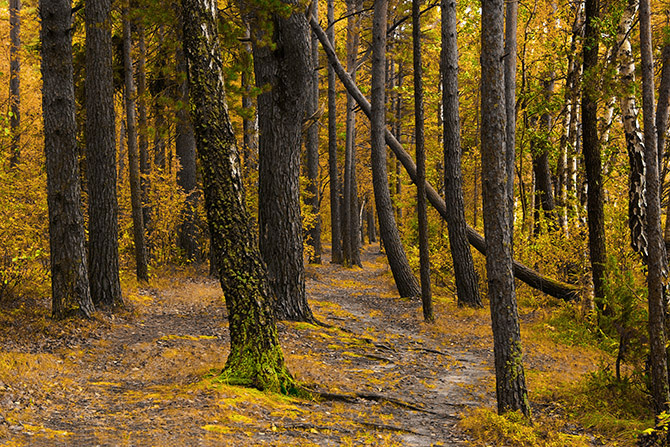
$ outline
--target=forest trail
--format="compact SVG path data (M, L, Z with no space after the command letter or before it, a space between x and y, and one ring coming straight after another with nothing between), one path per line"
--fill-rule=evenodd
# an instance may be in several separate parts
M110 319L104 316L82 328L66 327L63 333L48 330L30 341L8 336L1 338L3 351L15 362L16 377L0 377L0 442L9 446L187 446L312 445L325 446L358 445L401 446L464 445L467 437L456 425L460 413L469 408L492 405L490 390L492 356L487 327L473 321L451 321L452 325L428 326L421 322L420 302L397 298L388 267L377 246L366 246L363 255L364 268L347 269L329 264L308 267L308 294L316 317L327 326L298 323L279 323L280 336L290 370L302 383L325 394L326 401L289 399L221 384L207 372L219 370L225 362L229 342L224 307L218 282L208 278L158 280L156 285L129 295L135 310L128 316ZM438 305L438 319L445 322L453 318Z

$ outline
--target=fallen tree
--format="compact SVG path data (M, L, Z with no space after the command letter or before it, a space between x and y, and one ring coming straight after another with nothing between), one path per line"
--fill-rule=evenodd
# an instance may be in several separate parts
M557 298L568 301L579 299L579 287L549 278L515 260L513 268L515 277L531 287ZM371 112L371 105L341 64L324 31L314 16L310 16L310 25L322 45L330 63L348 92L355 100L369 119ZM403 165L413 182L416 182L416 166L411 157L390 131L386 128L385 135L386 143ZM447 206L444 200L430 184L426 181L426 192L428 200L444 219L446 219ZM467 230L468 239L471 245L482 254L486 256L485 239L475 230L468 225Z

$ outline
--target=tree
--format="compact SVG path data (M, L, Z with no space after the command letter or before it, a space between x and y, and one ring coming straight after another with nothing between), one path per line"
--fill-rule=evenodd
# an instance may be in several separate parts
M482 5L481 102L482 124L481 131L483 211L486 248L486 269L493 330L496 379L496 391L499 413L519 410L529 418L530 412L523 365L518 314L512 270L512 229L509 218L507 175L505 152L505 127L506 123L503 63L504 56L503 35L503 0L483 0Z
M21 67L19 54L21 45L21 0L9 0L10 29L10 109L11 113L10 118L11 151L10 160L10 167L16 166L20 159L20 132L21 116L20 107L21 103L20 78L20 69Z
M285 365L275 326L272 289L267 277L245 204L239 155L227 109L220 48L217 30L217 9L215 0L182 0L184 48L188 63L190 95L193 106L193 118L199 158L203 168L203 185L208 222L217 260L218 274L228 310L231 341L231 349L223 374L229 383L238 384L280 392L293 392L296 386Z
M81 198L76 131L71 31L72 23L70 0L42 0L39 8L41 24L43 94L42 99L46 161L52 291L52 313L55 318L63 318L77 313L90 318L95 310L90 295L86 257L84 223L81 207Z
M507 194L510 201L508 205L510 209L510 216L513 220L514 200L514 180L516 145L516 82L517 60L517 38L518 0L509 0L504 4L506 5L505 16L505 48L504 71L505 102L506 118L506 143L505 147L506 165L507 172L510 174L507 178ZM513 225L512 221L509 225Z
M582 121L582 143L588 189L587 217L589 233L589 247L595 302L596 306L601 313L604 309L604 281L606 254L602 181L601 150L598 135L597 99L598 93L595 81L598 68L599 31L598 27L599 7L599 0L585 0L585 33L583 49Z
M415 113L415 146L417 169L417 205L420 259L420 281L424 320L430 322L434 321L430 276L430 257L428 237L428 222L425 185L426 171L426 165L423 101L423 82L421 48L420 0L412 0L412 27L414 83Z
M467 238L466 222L462 187L460 129L458 87L458 60L456 4L454 0L443 0L441 5L442 23L442 47L441 60L442 78L443 132L445 175L445 202L449 204L447 208L447 225L457 290L458 304L476 307L482 306L472 254Z
M136 272L137 279L141 281L148 281L148 273L143 211L142 202L140 175L140 166L137 141L137 133L135 103L136 94L133 77L133 64L131 52L132 48L131 26L128 7L124 4L123 11L123 49L125 92L125 102L127 125L127 143L129 172L133 228L133 235L135 250Z
M297 8L298 0L283 0L282 5L291 9L290 15L277 11L270 12L268 22L259 16L259 11L255 11L252 26L254 65L257 86L265 91L258 96L259 137L259 216L260 250L267 265L270 282L277 296L276 309L278 319L301 321L312 321L313 317L305 296L302 225L299 193L300 155L302 144L302 124L312 81L312 66L309 37L309 30L304 13Z
M371 124L371 156L374 196L377 210L381 237L399 294L403 297L416 297L420 296L419 286L410 268L394 217L388 182L385 136L386 127L385 112L385 59L387 16L387 0L379 0L374 2L372 49L372 79L370 120Z
M666 311L663 294L667 272L667 261L661 228L661 214L657 143L654 112L654 79L650 8L649 0L640 0L640 43L642 74L645 159L647 165L646 176L647 186L646 190L647 208L648 266L647 277L649 320L648 324L650 349L649 361L651 370L651 395L656 415L670 408L670 395L668 381L667 359L665 325Z
M112 61L111 13L111 0L88 0L85 6L86 32L86 143L89 202L89 275L91 294L95 307L109 309L123 305L119 276L118 243L118 206L116 192L116 161L114 95Z

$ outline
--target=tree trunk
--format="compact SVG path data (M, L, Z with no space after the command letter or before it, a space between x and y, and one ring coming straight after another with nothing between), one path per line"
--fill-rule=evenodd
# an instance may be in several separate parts
M507 180L507 194L510 201L509 205L510 210L511 226L513 229L514 221L514 187L516 128L516 83L517 61L517 38L518 0L508 0L506 3L505 20L505 48L504 71L505 104L506 114L506 143L505 147L506 167L508 175Z
M306 202L310 207L315 220L313 227L307 231L307 244L313 248L309 258L310 263L321 264L321 229L319 183L319 123L315 121L319 110L319 79L318 70L319 62L318 41L312 33L311 40L311 56L313 65L310 96L306 110L306 119L311 123L307 131L305 144L307 155L307 175L308 181ZM313 12L318 15L318 0L313 0Z
M380 233L399 294L403 297L416 297L420 296L419 286L412 272L403 247L394 217L388 182L385 136L385 64L387 9L388 5L386 0L377 0L374 5L372 48L371 128L371 155L373 186L380 227Z
M297 12L297 0L285 0L283 4L295 10L288 18L278 14L271 15L274 31L272 36L264 36L264 24L255 22L254 64L257 87L262 88L270 87L269 91L264 91L258 98L259 130L259 212L260 250L267 265L270 283L277 296L276 309L278 319L298 321L313 321L313 316L306 299L305 290L302 225L299 194L300 156L302 141L302 123L309 94L312 72L308 25L303 12ZM275 48L257 43L270 38Z
M328 156L330 187L331 231L331 262L339 264L343 263L342 242L342 237L340 205L340 189L337 156L337 132L336 77L334 68L328 63ZM327 9L329 27L327 37L334 47L334 7L333 0L328 0Z
M129 174L131 193L131 200L136 267L136 276L139 281L148 281L147 255L146 253L143 212L141 194L139 160L137 141L137 133L135 109L135 100L136 94L133 77L133 63L131 53L131 28L128 7L124 5L123 12L123 49L125 80L125 102L127 121L128 156Z
M642 74L645 159L647 166L646 174L647 186L646 191L647 207L648 265L647 277L649 320L648 324L650 350L649 361L651 369L651 395L656 415L668 410L670 398L668 379L665 325L666 310L664 304L663 294L667 273L667 260L661 230L660 192L657 148L657 137L654 119L654 77L650 9L649 0L640 0L640 43Z
M21 115L20 110L20 55L21 39L20 41L21 17L21 0L9 0L10 44L10 99L10 128L11 144L10 167L15 167L19 162L21 157L20 134Z
M444 115L443 139L444 144L445 182L445 202L449 204L447 218L447 224L459 304L474 307L482 307L472 253L467 238L466 223L462 184L459 106L458 89L458 61L456 4L454 0L443 0L441 5L442 17L442 51L441 55L442 75L442 100Z
M670 109L670 43L666 43L663 48L662 55L662 67L655 123L656 124L658 156L659 164L659 171L661 174L660 182L662 187L667 169L665 157L665 138L668 128L668 121ZM666 26L666 33L668 29Z
M52 295L52 311L54 318L60 319L75 314L91 317L94 311L89 288L85 244L84 220L82 215L76 130L71 31L72 21L70 0L41 0L39 7L41 26L41 59L43 84L42 107L43 107L49 224Z
M117 200L114 96L112 63L111 0L89 0L85 5L86 31L86 123L85 130L86 136L89 207L89 271L90 288L92 299L97 308L110 309L123 306L119 275L118 232L118 205Z
M567 301L579 299L579 287L557 281L546 277L514 260L514 275L529 286L549 295ZM338 59L324 32L315 18L311 16L310 24L315 31L325 51L330 63L347 90L354 98L365 115L371 117L371 105L355 84ZM384 135L386 143L404 167L412 181L416 182L416 166L412 158L404 149L392 133L387 128ZM446 221L448 212L446 203L429 183L426 183L427 199ZM471 245L482 254L486 256L486 250L484 238L468 225L466 228L468 239Z
M430 257L428 235L428 222L425 185L426 178L425 165L426 161L424 123L423 82L421 49L420 0L412 0L412 27L413 55L415 114L415 146L417 169L417 204L420 262L420 275L421 295L424 320L428 322L434 322L430 276Z
M150 183L148 177L150 173L150 166L148 150L148 123L147 112L146 65L146 53L145 30L143 23L137 23L136 25L138 40L138 57L136 70L137 82L137 96L136 94L138 143L140 174L141 196L143 215L143 222L145 230L149 228L150 224L151 211L148 198Z
M370 244L377 242L376 231L375 215L374 210L374 206L372 202L368 202L366 214L368 234L368 240Z
M185 51L189 66L189 82L198 152L203 169L204 194L208 220L217 259L218 274L228 310L231 341L231 350L222 376L228 383L245 385L277 392L291 393L295 391L295 384L285 365L275 326L272 292L252 229L251 219L246 209L239 157L226 103L216 16L217 9L215 0L182 0Z
M253 68L253 55L252 45L250 41L250 31L247 24L246 29L245 37L249 38L249 42L244 42L244 66L241 74L242 98L242 106L246 113L242 116L243 130L243 146L242 150L243 160L243 170L245 177L249 178L251 171L256 171L258 167L258 127L257 112L252 98Z
M601 313L604 309L604 281L606 254L602 182L601 151L598 135L597 99L598 95L596 84L598 65L599 31L597 23L599 12L599 0L585 0L585 39L583 49L582 125L583 151L588 186L587 207L587 216L589 232L589 247L594 290L594 297L596 306Z

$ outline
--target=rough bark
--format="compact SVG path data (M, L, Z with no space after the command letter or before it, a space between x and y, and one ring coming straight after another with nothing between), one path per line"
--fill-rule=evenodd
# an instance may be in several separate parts
M318 70L319 62L318 41L312 33L311 40L311 56L313 69L312 74L310 98L307 105L305 118L311 124L307 130L305 145L307 154L307 175L308 181L306 202L310 207L315 220L314 226L307 231L307 244L313 248L309 258L310 263L321 264L321 226L319 180L319 124L315 121L319 111L319 77ZM318 14L318 0L313 0L313 8L314 14Z
M307 302L305 292L302 223L300 212L299 184L303 118L308 99L312 73L312 66L309 39L309 28L303 11L297 11L298 0L284 0L285 4L295 9L288 17L272 13L271 18L273 35L264 37L263 24L255 23L253 41L254 65L257 87L270 88L258 96L259 132L259 214L260 250L267 265L270 283L277 296L276 309L278 319L301 321L312 321L313 317ZM275 47L270 47L269 38Z
M667 262L661 227L660 189L658 164L657 139L654 117L654 77L650 9L650 0L640 0L639 16L640 20L640 43L642 74L645 159L647 166L646 174L647 186L646 190L647 206L648 265L647 276L649 318L648 322L650 351L649 360L651 371L651 395L656 415L668 410L670 398L668 379L665 325L666 310L664 305L663 290L666 282Z
M85 246L84 222L81 207L81 198L76 131L71 30L72 24L70 0L41 0L39 9L41 24L41 62L43 85L42 106L43 110L47 183L52 291L52 313L55 318L62 318L76 314L91 317L95 309L90 294Z
M293 392L295 385L285 365L275 326L272 290L266 275L245 203L239 155L228 113L225 95L221 56L216 23L217 6L215 0L182 0L185 52L189 67L189 83L198 153L203 169L204 192L208 221L217 259L218 274L228 310L231 341L231 350L222 375L228 382L279 392Z
M512 222L509 224L513 226L514 206L514 181L516 132L516 82L517 60L517 40L518 0L509 0L506 2L505 19L505 48L504 71L505 104L506 116L506 144L505 148L506 166L508 176L506 180L508 192L510 213Z
M474 263L467 237L467 225L465 215L462 180L458 85L458 61L456 4L455 0L443 0L441 5L442 17L442 51L441 55L442 83L442 100L444 115L443 139L444 143L445 183L445 202L449 205L447 209L447 227L457 289L458 304L476 307L482 306Z
M515 277L532 287L551 296L567 301L579 299L579 287L563 283L544 276L515 260L513 266ZM310 17L310 24L315 31L328 57L330 63L347 90L354 98L363 112L369 117L371 116L371 107L370 103L361 92L346 71L338 59L324 32L315 17ZM390 131L387 128L384 135L386 143L396 156L414 183L416 180L416 166L411 157ZM448 212L446 203L429 183L426 183L426 191L428 200L446 221ZM482 254L486 255L485 239L470 226L466 227L469 243Z
M508 202L507 173L505 154L505 129L506 121L504 105L503 64L503 0L482 0L482 52L481 56L482 74L481 106L482 116L481 140L482 156L482 181L483 213L487 252L486 265L489 298L491 310L496 377L496 390L499 413L519 410L529 418L530 412L523 365L519 323L512 266L512 229L510 225Z
M390 267L400 296L405 297L420 297L420 289L409 265L407 258L394 217L388 182L385 136L386 127L385 112L385 60L387 13L388 2L384 0L377 0L374 5L372 48L372 78L371 101L371 155L373 187L380 228L380 236L383 241Z
M21 156L20 128L21 120L20 105L21 101L20 94L20 70L21 66L20 62L21 32L21 0L9 0L10 48L10 82L9 87L10 113L10 135L11 139L10 148L11 152L10 157L10 167L14 167L19 163Z
M132 48L131 29L128 7L124 5L123 12L123 50L125 81L125 101L127 128L127 139L129 180L131 191L131 202L133 226L133 236L135 248L136 274L138 281L148 281L147 255L145 242L144 221L141 193L139 159L137 140L137 130L135 106L136 93L133 76L133 63L131 53Z
M585 38L583 48L583 74L582 103L582 145L588 186L587 207L587 217L589 232L589 250L592 273L595 304L599 311L604 311L604 280L606 256L601 157L601 149L598 134L597 100L599 93L596 86L596 82L598 66L599 32L597 23L599 15L599 0L585 0Z
M665 150L666 145L665 143L668 126L668 121L670 110L670 42L666 41L662 53L662 66L655 122L657 135L657 144L660 178L661 187L663 186L667 169Z
M336 77L334 68L328 63L328 154L330 202L331 216L331 262L339 264L343 263L342 242L342 237L340 209L340 186L338 169L337 150L337 130ZM334 7L333 0L328 0L327 7L328 26L327 33L327 37L330 43L334 46Z
M119 275L118 232L118 209L116 185L116 161L114 95L112 59L111 14L111 0L88 0L85 6L86 36L86 124L85 128L89 202L89 277L92 300L97 308L108 309L123 306Z

